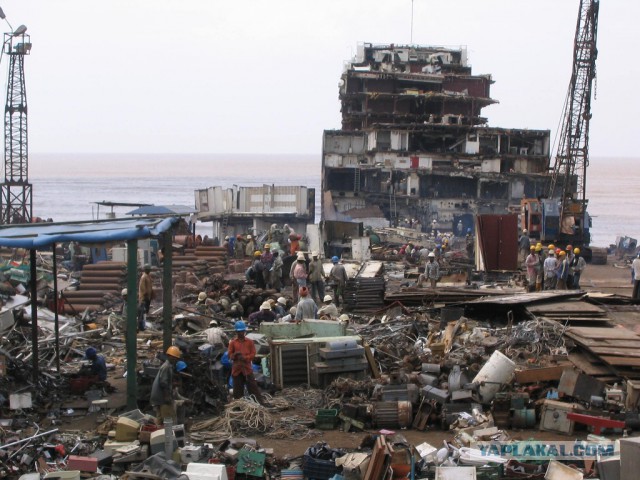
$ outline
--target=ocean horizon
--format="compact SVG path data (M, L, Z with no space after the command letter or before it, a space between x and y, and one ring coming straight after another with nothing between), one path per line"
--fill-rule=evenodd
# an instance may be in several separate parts
M102 206L99 212L95 202L109 201L113 202L194 205L194 190L220 185L226 187L270 184L307 186L316 189L316 222L320 216L321 154L78 154L45 154L31 153L29 177L32 187L34 216L61 221L77 221L103 218L106 211ZM640 198L637 187L640 176L633 168L639 160L635 158L596 157L591 159L586 181L590 215L593 217L592 246L609 246L620 235L640 238L640 222L631 205ZM113 210L121 217L133 208L120 207Z

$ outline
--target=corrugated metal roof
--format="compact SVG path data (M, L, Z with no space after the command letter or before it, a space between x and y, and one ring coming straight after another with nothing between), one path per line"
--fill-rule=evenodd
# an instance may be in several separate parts
M198 211L193 207L178 205L145 205L126 213L128 215L140 215L144 216L149 215L177 215L179 216L190 215Z
M0 246L8 247L33 249L46 247L58 242L76 241L80 243L102 243L146 238L158 235L168 230L175 223L179 221L178 217L158 218L142 218L98 221L55 223L39 223L19 225L0 226Z

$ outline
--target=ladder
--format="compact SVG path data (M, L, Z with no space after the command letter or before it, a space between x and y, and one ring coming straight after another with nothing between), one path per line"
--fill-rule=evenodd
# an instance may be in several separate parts
M361 169L357 166L354 170L354 192L359 192L360 190L361 173Z
M229 210L225 210L224 214L223 212L222 227L221 238L223 238L228 235L227 234L228 223L229 223L230 212Z

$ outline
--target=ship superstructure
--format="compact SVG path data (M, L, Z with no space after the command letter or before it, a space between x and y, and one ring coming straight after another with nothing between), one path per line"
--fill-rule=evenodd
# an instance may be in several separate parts
M465 48L364 44L358 45L357 56L347 64L339 84L342 118L342 130L326 130L323 137L322 200L323 220L353 221L379 227L409 224L424 232L434 226L443 231L465 232L472 227L474 214L519 212L521 199L539 197L547 192L550 179L550 130L513 129L489 127L481 109L498 102L490 97L491 75L473 75Z

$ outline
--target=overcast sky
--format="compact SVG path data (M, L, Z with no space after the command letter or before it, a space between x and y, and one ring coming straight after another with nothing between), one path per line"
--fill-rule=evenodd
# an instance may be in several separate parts
M411 41L411 0L173 0L0 0L0 4L14 28L25 23L34 46L25 66L29 108L30 151L41 153L75 152L122 153L321 153L322 130L340 128L338 81L345 61L351 58L358 42L407 44ZM571 69L571 58L579 0L414 0L413 44L467 46L474 74L493 74L492 97L501 102L482 110L492 126L557 130ZM635 86L640 76L638 22L640 18L640 0L602 0L600 9L597 94L591 125L591 156L637 156L639 99ZM6 56L0 67L6 85Z

